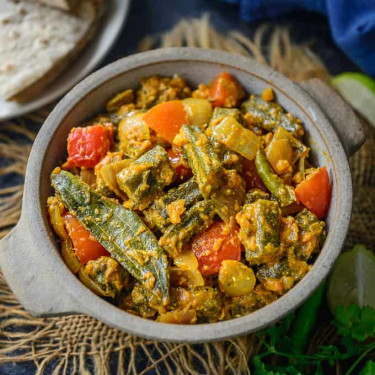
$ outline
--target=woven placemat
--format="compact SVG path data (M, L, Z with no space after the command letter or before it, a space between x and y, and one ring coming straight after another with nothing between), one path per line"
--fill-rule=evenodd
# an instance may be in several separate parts
M37 369L37 374L149 374L250 374L249 361L262 347L254 334L217 343L198 345L159 343L132 336L112 328L88 316L80 315L42 319L30 316L19 303L0 274L0 363L33 361ZM327 81L331 77L320 59L306 46L292 43L287 29L262 25L251 40L236 30L223 35L210 25L208 14L198 19L183 19L171 30L157 37L146 37L140 45L140 51L156 47L189 46L221 49L248 56L275 69L296 81L317 77ZM0 180L4 187L0 191L0 239L17 223L20 213L24 178L27 160L35 134L53 106L24 117L0 123ZM351 160L354 186L354 197L353 216L345 249L349 249L356 243L363 243L371 248L375 241L374 225L375 221L375 130L366 126L368 133L366 143ZM310 350L335 340L335 329L326 322L317 329L310 343ZM18 181L17 185L10 185L9 180Z

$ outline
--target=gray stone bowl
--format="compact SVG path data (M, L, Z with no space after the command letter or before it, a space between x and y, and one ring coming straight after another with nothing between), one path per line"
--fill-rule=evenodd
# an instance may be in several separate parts
M0 264L4 275L10 287L27 311L36 316L52 316L79 313L88 314L112 326L133 334L156 340L194 343L219 340L256 331L278 320L300 305L317 287L325 279L342 248L348 229L352 207L352 185L347 156L353 153L364 141L364 131L351 109L327 86L316 80L305 82L302 87L267 67L241 56L213 50L178 48L157 50L127 57L105 67L86 78L67 94L54 109L41 129L33 146L27 168L22 213L18 224L0 244ZM327 221L328 235L324 246L311 271L290 291L273 303L255 312L240 318L211 324L186 325L163 324L131 315L98 297L83 285L68 269L61 257L59 247L48 220L46 200L53 192L50 183L50 173L66 156L66 139L71 128L104 109L105 102L116 93L126 88L136 87L140 78L156 74L165 75L180 74L192 85L209 81L223 70L227 70L237 78L249 93L260 93L265 87L272 87L280 104L302 120L306 130L306 139L312 149L312 159L318 165L327 167L333 187L331 204Z

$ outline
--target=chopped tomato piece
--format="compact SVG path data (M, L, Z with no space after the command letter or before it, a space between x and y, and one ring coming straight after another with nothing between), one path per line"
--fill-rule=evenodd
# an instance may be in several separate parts
M99 124L90 126L73 128L68 137L68 160L67 164L71 167L81 167L92 168L104 158L112 145L113 139L113 127L112 123L107 126Z
M168 149L168 151L169 159L171 163L177 174L180 181L184 181L192 177L192 173L191 169L187 163L183 160L182 152L176 149Z
M147 125L157 133L160 137L169 142L172 143L174 138L178 133L180 129L183 124L188 124L188 115L182 102L178 100L161 103L153 107L147 112L143 118Z
M264 191L268 191L258 173L255 164L253 160L249 160L244 158L242 164L242 176L246 184L246 189L247 191L251 189L258 188L263 190Z
M77 219L76 217L69 213L64 216L64 218L66 227L69 235L73 243L75 254L79 260L82 264L86 264L88 261L97 259L103 256L111 256L108 252L91 234Z
M244 98L244 91L241 85L237 81L234 77L232 77L229 73L224 71L217 76L213 82L210 88L209 94L209 98L212 102L212 106L217 107L234 107L239 104L240 99Z
M240 260L241 256L241 244L238 235L238 231L237 227L228 230L228 228L224 222L216 221L204 232L195 238L192 244L192 250L197 258L200 272L205 276L211 275L219 272L222 261L230 259L231 260Z
M331 187L328 174L326 167L322 167L315 172L307 176L306 180L297 185L295 191L298 198L302 203L307 208L319 218L322 218L326 216L330 204L331 196Z

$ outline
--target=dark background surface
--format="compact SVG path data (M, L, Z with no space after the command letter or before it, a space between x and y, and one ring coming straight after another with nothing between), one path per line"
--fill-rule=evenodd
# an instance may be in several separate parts
M169 29L183 17L200 17L206 12L210 12L210 19L216 28L223 32L236 28L251 37L260 23L250 25L240 20L238 7L212 0L133 0L130 9L127 21L118 41L102 65L105 65L127 55L134 53L140 40L146 35L159 33ZM290 27L291 35L295 42L308 42L311 47L323 60L332 74L337 74L343 71L353 71L358 70L354 64L335 46L330 35L329 25L324 17L318 14L297 10L271 22ZM26 363L0 365L0 375L29 375L35 373L35 365L31 362ZM0 180L0 186L11 185L17 182L9 178ZM140 357L139 362L139 369L142 370L142 363L148 363ZM114 368L113 373L117 373ZM51 366L51 374L53 369Z

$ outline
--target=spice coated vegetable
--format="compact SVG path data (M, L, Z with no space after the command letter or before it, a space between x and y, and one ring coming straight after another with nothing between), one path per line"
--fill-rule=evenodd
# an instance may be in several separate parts
M121 190L125 192L129 198L133 206L138 208L141 210L146 208L150 205L152 201L160 195L164 187L169 185L173 181L174 175L174 171L169 161L168 155L164 148L160 146L155 146L155 147L131 163L117 174L117 181Z
M247 119L253 126L257 126L266 130L267 131L275 132L279 125L299 138L303 136L304 132L301 122L290 114L286 114L279 104L272 101L267 101L258 96L251 95L250 99L242 103L241 108L242 112L247 115Z
M181 101L168 101L170 102L161 103L149 110L143 118L146 124L157 133L158 133L160 137L171 143L176 135L177 135L181 126L188 123L188 115L184 106Z
M300 201L312 212L319 218L323 218L326 214L328 210L330 201L331 192L331 188L329 182L329 177L326 169L327 168L323 167L318 169L318 170L307 176L307 178L298 185L295 190L297 196Z
M280 247L279 235L279 231L281 212L277 202L260 199L253 203L244 205L241 212L237 214L237 221L240 226L239 237L246 250L246 259L251 264L271 263L273 259L279 258L278 254L282 251Z
M213 128L212 132L212 136L220 142L227 146L230 149L238 153L249 160L253 160L259 147L259 141L258 136L251 131L243 127L234 117L230 116L226 116L222 121Z
M167 150L169 157L169 159L176 173L178 178L181 182L185 181L191 177L192 177L192 173L191 169L188 164L184 159L182 152L182 151L171 148Z
M280 204L281 208L289 205L296 201L295 191L292 186L286 185L281 178L276 175L273 171L267 159L265 152L261 149L256 153L255 163L257 171L262 180L264 184L268 189L276 198Z
M97 124L83 128L81 127L73 129L70 133L68 139L68 164L73 167L94 167L107 153L110 149L113 135L113 127L111 123L107 126Z
M107 102L107 112L72 129L67 140L68 160L53 171L50 178L56 195L47 199L51 225L61 241L62 256L69 268L93 292L128 312L164 323L185 324L212 322L240 317L273 302L296 284L310 269L324 242L325 226L322 220L328 210L331 190L326 167L315 169L308 163L309 149L303 142L303 126L300 120L287 113L274 101L275 96L271 88L266 88L260 96L252 94L248 100L240 83L229 72L223 72L208 85L201 85L193 91L181 77L149 77L141 80L139 89L126 89Z
M181 221L168 227L168 228L159 240L159 243L164 249L168 253L173 257L181 254L186 247L196 235L207 229L212 222L214 214L214 208L212 202L204 200L193 205L185 214Z
M67 230L72 241L75 249L75 254L79 260L82 264L86 264L88 261L97 259L101 256L108 255L107 251L90 233L74 216L69 213L64 217Z
M215 151L213 146L210 140L204 131L197 126L193 125L191 126L183 125L177 140L175 139L174 143L182 147L186 158L188 161L200 190L205 198L209 198L211 193L219 187L221 183L221 177L223 172L223 168L218 155Z
M210 128L214 128L220 121L227 117L232 117L243 126L248 129L248 125L242 113L239 109L235 108L227 108L215 107L209 122L209 126Z
M156 289L163 297L167 297L169 284L167 268L167 260L155 237L150 230L146 227L137 214L103 197L78 178L68 172L56 169L52 174L51 180L57 194L68 208L91 234L95 237L122 266L138 280L142 281L152 289Z
M168 207L172 207L177 203L182 201L184 210L185 212L187 210L198 201L203 200L203 197L194 179L191 179L186 182L181 184L176 188L171 189L164 195L153 203L148 209L144 211L145 219L146 223L152 227L164 232L167 227L171 224L171 220Z
M236 227L232 228L228 228L223 222L216 221L210 228L195 238L192 244L192 250L198 260L199 268L203 276L215 274L219 272L222 262L229 259L234 260L239 260L241 257L241 244L237 235L238 231Z

